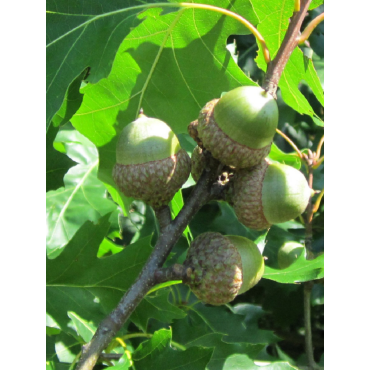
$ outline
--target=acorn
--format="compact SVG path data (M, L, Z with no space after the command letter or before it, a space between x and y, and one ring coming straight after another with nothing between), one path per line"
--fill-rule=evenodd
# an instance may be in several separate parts
M187 153L180 146L179 140L169 126L163 121L140 114L138 118L123 129L118 139L116 149L116 163L113 169L112 176L120 191L129 197L141 200L154 208L158 208L169 203L175 194L187 180L189 176L191 167L191 160Z
M270 163L266 160L260 164L250 169L244 169L237 171L234 177L232 201L235 213L239 221L246 226L253 229L260 230L269 228L274 224L286 222L299 216L304 212L308 204L312 191L308 185L307 180L301 172L290 166L278 163Z
M292 264L299 258L302 253L305 253L305 247L301 244L297 242L291 241L292 242L287 242L285 243L279 248L278 253L278 264L280 269L284 269L288 267Z
M260 280L264 272L264 260L256 244L252 241L244 237L238 236L225 236L216 232L207 232L198 236L191 244L184 264L193 267L193 273L187 283L193 292L202 302L214 305L221 305L232 301L236 296L245 292L257 284Z
M238 169L251 167L260 163L269 154L274 135L278 124L278 107L276 102L273 97L259 86L242 86L228 92L219 99L215 99L207 103L200 113L198 118L197 129L198 136L205 148L211 152L214 157L224 164Z

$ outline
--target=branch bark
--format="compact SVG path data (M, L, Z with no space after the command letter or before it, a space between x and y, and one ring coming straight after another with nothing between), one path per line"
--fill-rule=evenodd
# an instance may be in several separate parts
M101 353L107 346L141 301L149 290L156 284L155 271L162 266L170 252L193 217L205 203L212 199L212 185L217 179L220 169L220 163L212 157L208 157L208 165L193 190L188 200L176 218L171 222L166 225L168 218L168 211L163 210L164 220L160 221L161 227L160 235L152 253L145 265L139 276L120 301L116 308L101 323L91 341L82 347L82 355L76 370L91 370L97 361Z
M294 13L292 17L283 41L274 59L269 63L262 87L276 99L276 93L279 81L283 71L293 51L297 47L300 37L300 29L307 12L309 6L312 0L302 0L300 6L300 10Z

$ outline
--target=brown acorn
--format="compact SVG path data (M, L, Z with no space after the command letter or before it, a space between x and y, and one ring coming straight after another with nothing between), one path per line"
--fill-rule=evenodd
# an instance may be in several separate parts
M234 184L232 200L235 213L239 221L246 226L253 229L260 230L269 228L273 224L285 222L295 218L302 214L305 210L312 192L304 175L293 167L278 163L270 163L265 159L261 164L250 169L243 169L236 172L234 179Z
M210 151L215 158L226 165L234 167L238 169L251 167L257 165L267 156L270 151L273 138L278 122L278 108L276 102L271 95L264 91L261 87L255 86L242 86L228 92L219 99L215 99L207 103L200 113L196 127L198 136L205 148Z
M113 169L113 178L121 192L130 197L141 200L155 208L168 204L176 193L186 181L190 173L191 165L191 160L185 150L181 149L178 139L169 126L163 121L140 114L136 120L125 127L121 133L118 140L116 150L116 163Z
M191 244L184 264L194 268L194 272L187 283L193 292L202 302L214 305L221 305L232 301L236 296L245 292L250 289L259 282L264 272L264 260L256 244L247 238L239 236L224 236L219 233L213 232L207 232L198 236Z

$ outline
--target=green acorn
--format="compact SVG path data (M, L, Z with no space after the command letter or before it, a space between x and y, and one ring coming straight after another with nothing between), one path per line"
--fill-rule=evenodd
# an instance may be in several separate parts
M234 186L232 200L235 213L239 221L246 226L253 229L260 230L269 228L273 224L285 222L295 218L302 214L305 210L312 192L303 174L299 171L292 167L278 163L270 163L266 160L260 164L250 169L243 169L236 172L234 179Z
M251 167L260 163L269 154L273 138L278 122L278 108L276 102L273 97L260 87L252 86L242 86L228 92L219 99L215 99L207 103L200 113L196 127L199 138L206 149L210 151L215 158L226 165L234 167L238 169Z
M297 242L287 242L283 244L283 246L279 248L278 253L278 264L280 269L284 269L288 267L298 259L301 254L305 252L305 247L301 244Z
M175 194L187 180L190 173L191 165L191 160L185 150L181 149L178 139L174 133L166 123L160 120L153 118L149 118L142 114L136 120L125 127L121 133L118 140L116 150L116 163L113 169L113 178L122 193L128 196L141 200L155 208L160 207L169 203Z
M191 243L184 265L192 266L195 269L190 281L191 282L187 282L194 294L203 302L214 305L221 305L232 301L236 296L245 292L257 284L262 277L264 270L264 260L256 244L246 238L239 236L224 236L219 233L213 232L207 232L200 235Z

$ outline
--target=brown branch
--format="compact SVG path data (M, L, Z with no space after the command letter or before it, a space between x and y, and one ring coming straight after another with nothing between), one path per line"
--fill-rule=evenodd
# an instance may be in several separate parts
M300 6L300 10L294 13L291 19L287 32L275 58L269 63L262 87L275 98L279 80L288 61L293 51L297 46L300 38L300 29L307 12L311 0L302 0Z
M187 282L194 270L192 267L179 264L175 264L167 268L156 269L154 276L156 284L174 280L180 280L184 282Z
M100 324L91 341L83 346L82 355L76 370L91 370L97 361L101 353L107 346L141 301L149 290L156 284L155 275L155 271L162 266L171 250L178 240L194 215L198 212L200 208L212 198L211 192L212 188L212 184L216 181L220 170L220 163L212 157L208 156L208 165L207 166L184 206L174 220L166 226L162 225L161 231L155 247L139 276L134 283L127 291L117 306Z

